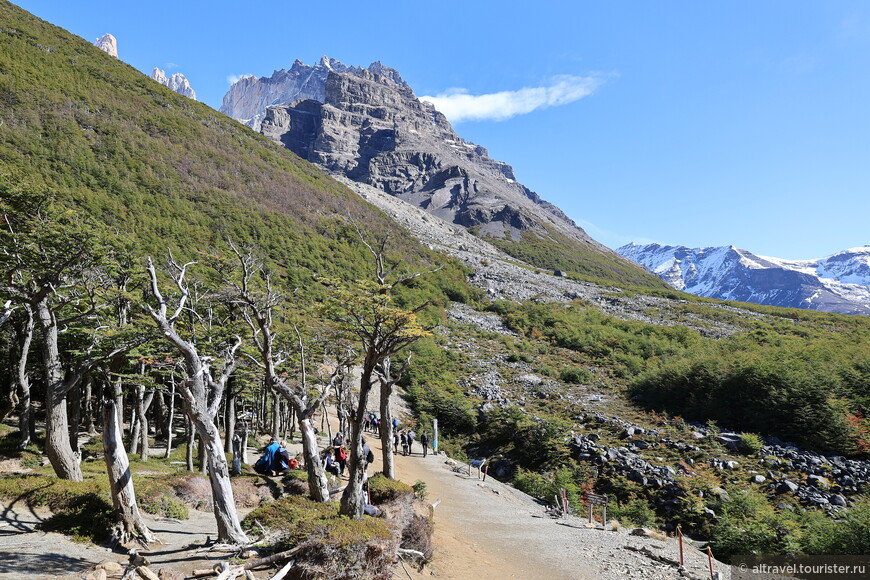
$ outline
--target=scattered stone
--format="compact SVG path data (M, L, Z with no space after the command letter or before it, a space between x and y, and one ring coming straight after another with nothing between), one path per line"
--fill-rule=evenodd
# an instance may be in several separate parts
M141 566L136 569L136 573L144 580L160 580L157 574L152 571L146 566Z
M107 575L105 569L97 569L88 573L86 576L86 580L107 580Z
M776 493L780 494L787 493L794 493L800 488L797 484L788 480L781 480L777 485L776 489Z
M100 563L95 566L95 570L104 570L107 575L124 574L125 567L119 563L112 561L105 561Z
M839 507L847 507L847 502L846 498L842 495L838 494L833 494L828 497L830 504Z
M761 484L765 482L766 481L766 477L762 475L758 474L751 477L750 480L753 483L757 484Z
M158 572L158 576L159 580L185 580L188 576L177 570L172 569L168 568L161 568Z

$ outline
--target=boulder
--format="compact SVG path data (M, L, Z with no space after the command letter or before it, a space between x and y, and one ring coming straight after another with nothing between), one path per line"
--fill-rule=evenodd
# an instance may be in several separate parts
M799 485L789 480L786 479L779 482L776 487L776 493L780 494L787 493L795 493L799 489Z

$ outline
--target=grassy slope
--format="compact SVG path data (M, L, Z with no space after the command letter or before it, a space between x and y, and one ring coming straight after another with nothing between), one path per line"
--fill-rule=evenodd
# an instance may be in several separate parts
M413 262L433 257L378 211L308 163L205 105L180 96L72 34L39 19L4 1L0 1L0 179L19 186L56 191L60 200L85 211L121 233L131 233L138 251L161 255L168 246L186 253L205 251L221 237L258 244L283 268L290 288L305 284L313 270L326 275L356 276L369 260L345 218L350 217L370 232L390 232L397 255Z
M632 286L643 289L663 289L670 288L664 281L631 262L620 257L614 253L606 254L591 245L582 244L554 231L550 231L546 236L540 236L530 232L524 232L520 241L514 241L510 238L497 238L487 237L486 240L508 254L539 267L554 270L558 269L575 278L604 285L613 285L621 287Z

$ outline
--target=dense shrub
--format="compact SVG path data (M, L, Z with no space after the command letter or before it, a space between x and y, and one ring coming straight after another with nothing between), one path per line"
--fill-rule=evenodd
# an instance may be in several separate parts
M393 501L404 496L413 496L415 492L413 487L406 484L400 481L388 478L382 473L378 473L369 478L367 483L372 505L377 505Z
M262 526L275 550L279 551L302 545L303 549L297 556L296 566L305 577L352 578L377 578L389 573L394 538L383 520L369 517L357 520L338 515L338 502L320 503L298 496L290 496L253 510L242 522L242 528L253 535L260 535Z

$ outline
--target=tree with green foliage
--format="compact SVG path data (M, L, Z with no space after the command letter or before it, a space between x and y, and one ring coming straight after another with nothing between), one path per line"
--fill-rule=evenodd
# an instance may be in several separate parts
M342 332L358 341L362 354L362 368L357 405L351 421L350 467L349 480L341 499L341 514L357 518L362 517L364 505L362 487L365 470L365 459L362 454L362 431L370 392L374 385L377 370L385 361L421 338L430 334L418 321L417 315L429 302L421 304L411 309L399 308L392 304L394 287L429 272L412 273L394 276L401 260L388 267L385 252L389 236L384 235L375 247L362 240L374 257L376 266L374 280L358 280L350 284L342 284L336 281L329 281L330 293L323 307L324 314L333 320ZM384 448L392 448L392 444L383 444ZM381 433L383 443L385 428Z
M4 182L2 186L2 213L5 226L0 232L0 268L2 275L0 294L32 310L41 331L42 361L44 367L46 419L46 454L59 478L81 481L80 458L71 445L67 410L67 396L93 368L131 348L128 342L106 348L112 327L100 314L105 307L111 284L101 267L111 252L101 232L81 214L58 207L52 195L22 187L12 187ZM75 328L79 341L75 348L60 349L60 334L63 329L69 334ZM67 356L77 349L77 360L69 361ZM21 344L29 346L29 339Z

